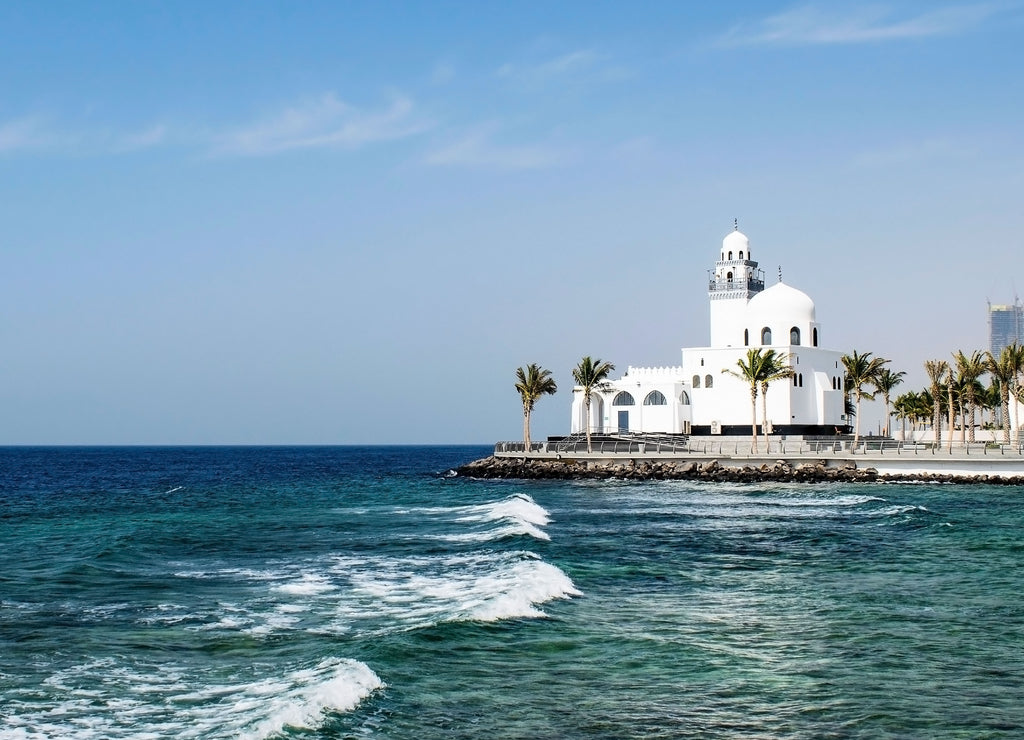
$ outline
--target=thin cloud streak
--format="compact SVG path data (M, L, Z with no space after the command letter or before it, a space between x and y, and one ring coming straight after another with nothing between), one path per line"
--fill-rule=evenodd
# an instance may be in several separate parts
M789 46L869 43L952 35L970 30L1004 10L1007 6L990 3L952 6L904 18L895 18L893 9L880 6L871 6L851 10L843 14L829 13L810 5L792 9L754 23L738 25L719 38L716 45L726 47L749 46Z
M70 145L74 138L56 133L45 127L42 119L37 116L27 116L0 124L0 154L12 154L36 151L45 151Z
M436 150L425 156L424 162L429 165L504 170L526 170L547 168L563 163L565 158L554 151L540 147L520 146L503 146L493 143L489 131L477 131L452 144Z
M426 130L429 126L413 117L414 104L408 98L398 97L385 109L378 111L368 111L356 108L338 99L334 93L327 93L314 100L289 108L278 114L248 126L231 131L217 137L214 153L223 155L260 156L301 149L336 148L354 149L371 143L405 138Z

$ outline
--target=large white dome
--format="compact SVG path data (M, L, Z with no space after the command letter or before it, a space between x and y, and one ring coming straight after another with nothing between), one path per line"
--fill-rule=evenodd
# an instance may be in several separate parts
M754 296L749 302L747 310L749 321L762 325L773 325L806 326L815 322L815 307L811 298L806 293L780 282Z

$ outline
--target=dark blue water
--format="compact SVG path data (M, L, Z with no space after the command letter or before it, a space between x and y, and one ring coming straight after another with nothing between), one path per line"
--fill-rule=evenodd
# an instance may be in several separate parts
M0 448L0 738L302 738L1024 737L1024 497L1021 490L984 486L830 485L478 481L446 476L446 471L489 451L472 447L343 448Z

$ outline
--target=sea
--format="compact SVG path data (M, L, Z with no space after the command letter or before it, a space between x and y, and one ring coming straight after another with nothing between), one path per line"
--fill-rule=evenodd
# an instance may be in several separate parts
M1022 738L1024 730L1024 490L1011 486L479 480L457 476L453 468L489 453L490 447L421 447L166 447L0 448L0 740L157 738Z

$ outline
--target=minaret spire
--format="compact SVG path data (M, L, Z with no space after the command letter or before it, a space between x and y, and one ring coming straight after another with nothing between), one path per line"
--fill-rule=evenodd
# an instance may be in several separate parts
M734 218L734 231L738 231L738 218Z
M781 265L779 265L778 268L778 280L780 283L783 282L782 269Z

